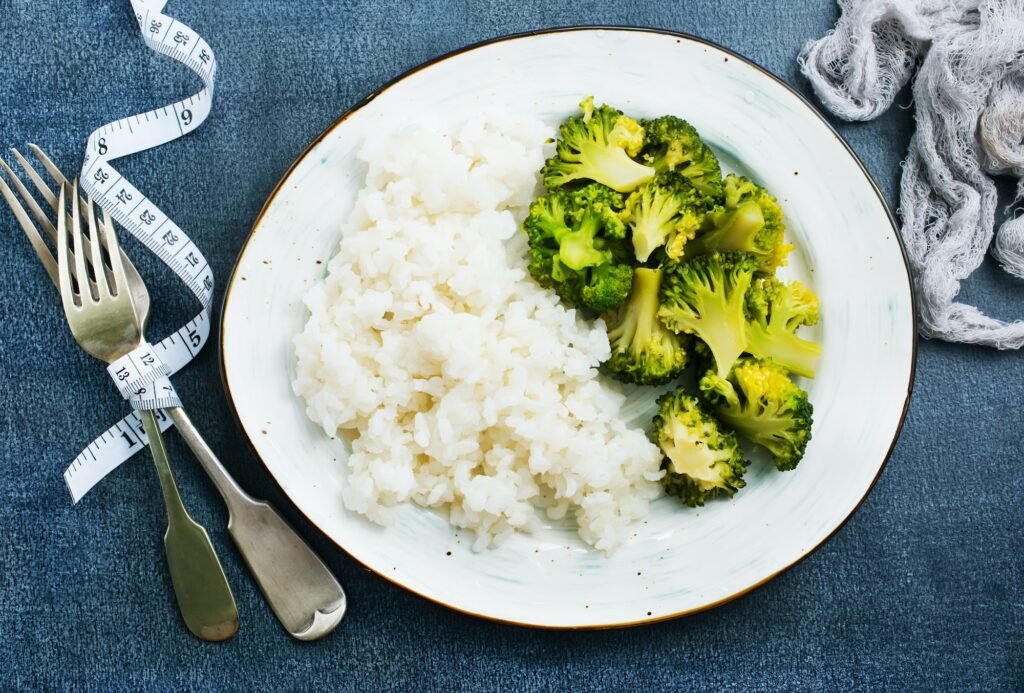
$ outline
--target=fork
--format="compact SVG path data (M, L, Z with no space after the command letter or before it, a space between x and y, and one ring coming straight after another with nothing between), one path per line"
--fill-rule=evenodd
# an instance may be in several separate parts
M91 200L86 204L90 231L87 246L83 234L77 179L72 186L71 240L75 255L69 253L68 215L66 209L66 185L61 186L58 199L57 224L57 261L59 288L69 327L80 346L94 357L110 364L138 347L143 339L142 326L133 303L117 239L108 214L98 226ZM164 543L173 585L180 611L189 630L200 639L217 641L231 638L238 630L239 618L232 592L207 532L191 518L184 506L171 469L159 426L152 409L139 411L159 477L168 519ZM110 262L105 264L101 247L106 249ZM92 273L86 269L87 254Z
M165 410L219 491L229 510L229 531L252 574L276 616L291 636L301 640L314 640L331 632L344 617L347 603L344 590L324 563L270 504L250 497L230 475L204 440L181 406ZM0 176L0 190L54 283L58 283L57 266L49 249L25 210ZM145 283L127 256L121 251L121 259L139 318L143 328L148 320L150 298ZM53 241L56 236L54 228L25 186L1 158L0 168L9 178L38 224ZM57 211L57 197L29 161L16 150L11 151L37 190L53 209ZM29 149L58 186L69 184L62 172L37 145L29 144Z

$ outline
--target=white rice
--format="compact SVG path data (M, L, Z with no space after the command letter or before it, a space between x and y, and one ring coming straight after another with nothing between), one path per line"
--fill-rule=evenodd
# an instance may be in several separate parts
M308 416L330 435L354 436L343 496L345 507L384 525L393 520L393 507L409 501L446 512L452 524L475 532L475 550L497 545L514 532L536 529L544 511L552 519L575 515L581 538L601 550L613 550L627 538L630 524L646 516L649 501L659 494L660 454L640 430L631 430L616 416L624 399L616 387L599 377L595 367L610 354L603 322L587 323L532 280L526 269L525 242L517 226L535 192L549 129L539 122L476 119L449 134L440 129L404 129L367 144L359 155L369 170L324 281L305 296L310 318L296 341L297 369L294 391L305 400Z

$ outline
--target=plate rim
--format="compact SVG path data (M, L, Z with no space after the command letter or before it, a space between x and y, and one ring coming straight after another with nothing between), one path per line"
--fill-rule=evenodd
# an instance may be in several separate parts
M366 570L416 596L459 613L501 624L558 631L619 629L668 621L707 611L740 598L765 585L821 549L850 521L867 499L890 460L905 425L916 377L919 327L916 290L906 248L891 206L876 179L855 151L821 111L790 83L755 61L719 43L687 32L635 25L595 25L558 26L508 34L478 41L431 58L404 71L364 96L310 141L278 179L255 218L238 252L225 286L218 323L220 329L217 339L220 378L232 415L251 453L260 463L274 484L302 516L347 557ZM232 289L236 282L241 261L264 216L295 168L327 137L353 115L396 84L421 71L450 59L493 44L536 36L588 31L620 31L674 37L713 48L739 60L773 80L797 98L827 128L858 166L875 193L890 224L900 250L910 296L912 335L909 378L901 414L891 442L874 477L855 506L821 541L778 570L747 587L721 599L675 613L621 622L580 625L546 625L495 617L475 612L412 589L398 580L363 563L309 517L281 485L259 453L241 421L227 377L224 344L225 316Z

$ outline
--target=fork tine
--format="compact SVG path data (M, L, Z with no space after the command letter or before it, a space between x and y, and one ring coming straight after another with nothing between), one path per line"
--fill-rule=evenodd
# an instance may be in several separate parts
M11 148L12 152L41 195L46 199L55 212L57 208L56 196L47 183L27 159L15 148ZM71 184L56 165L41 148L32 143L28 143L29 148L54 180L58 189L62 184L72 188ZM33 213L40 221L45 220L45 226L49 232L53 227L33 197L27 192L27 188L18 179L19 192L30 203ZM80 204L86 204L85 198L80 196ZM15 177L13 171L9 171L8 176ZM50 238L55 239L55 229Z
M104 209L104 218L102 226L104 234L104 239L110 261L112 273L111 282L111 288L116 296L124 292L130 292L130 287L128 283L118 239L109 213Z
M33 143L27 143L29 149L48 172L54 180L58 186L62 185L68 185L68 180L48 156L44 153L42 149Z
M0 176L0 192L10 207L16 219L28 238L37 256L43 265L54 284L59 286L57 264L52 254L15 195L5 181ZM5 162L0 158L0 165L13 182L20 192L23 187ZM52 231L52 225L49 225L48 229Z
M36 187L50 205L56 212L57 206L57 199L53 192L31 164L28 161L17 149L12 148L11 151L25 172ZM65 179L64 183L66 186L67 182Z
M17 191L29 208L37 223L44 228L50 239L55 242L56 238L56 231L45 212L41 208L22 181L4 161L0 158L0 167L9 178ZM17 154L17 150L11 150Z
M28 189L17 175L1 158L0 167L8 177L36 220L43 228L52 241L56 244L57 234L54 226ZM51 200L55 211L57 199L34 168L16 149L11 149L39 192ZM50 277L57 285L56 263L51 252L43 244L35 250L49 273L51 262L53 269ZM56 165L35 145L30 145L35 153L42 158L47 169ZM52 176L70 187L63 175L55 168L56 173L51 172ZM36 248L36 242L32 240L32 235L39 236L38 231L33 229L29 239ZM96 272L96 268L89 257L85 257L86 263ZM104 263L103 271L109 278L109 272ZM46 251L45 255L41 254L40 250ZM72 275L76 281L78 276ZM70 258L73 262L75 256Z
M107 255L107 261L101 263L106 279L110 294L116 296L118 287L115 276L113 272L113 256L117 254L117 261L123 265L128 260L122 260L123 254L118 247L111 248L107 240L107 226L110 231L115 233L115 241L117 240L112 221L108 211L97 205L103 213L103 218L99 226L95 227L97 236L100 242L102 247L106 249ZM127 269L125 273L127 277Z
M60 187L58 206L57 241L57 250L59 285L60 292L66 315L70 316L79 308L75 301L75 296L72 285L68 254L68 236L66 206L66 185Z
M77 281L79 297L83 304L94 296L91 290L90 280L86 270L84 257L85 253L84 244L82 236L81 208L77 178L74 180L72 191L72 211L71 228L73 249L75 256L74 260L75 268L75 277Z
M102 298L104 293L108 296L114 296L114 288L110 282L111 276L107 273L100 246L100 231L97 225L94 205L90 195L86 203L88 221L90 254L97 297Z
M13 152L21 165L37 188L50 204L56 212L56 196L42 177L25 157L20 154L17 150L12 148ZM28 147L52 178L58 188L62 183L70 188L71 184L56 165L41 148L32 143L28 143ZM86 198L81 198L80 202L84 204Z

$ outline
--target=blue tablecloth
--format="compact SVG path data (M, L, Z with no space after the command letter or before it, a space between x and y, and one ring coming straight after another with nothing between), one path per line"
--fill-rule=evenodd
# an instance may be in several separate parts
M1021 403L1024 355L922 341L914 398L901 440L874 491L848 524L820 550L764 587L708 613L647 627L609 632L545 632L498 625L450 612L392 586L345 558L295 511L245 446L221 390L216 350L210 346L175 382L230 471L253 493L273 500L323 554L350 593L350 611L340 630L316 644L295 643L280 628L248 576L225 530L226 513L216 493L175 435L168 438L182 488L197 519L209 527L234 587L244 624L237 638L224 644L203 644L186 633L177 613L162 553L164 515L152 466L141 456L114 473L74 509L59 475L66 464L92 436L125 413L102 369L72 343L50 285L10 214L0 209L0 276L4 281L0 359L4 399L0 443L0 685L31 688L360 689L729 689L746 690L863 688L981 690L1024 688L1024 567ZM215 109L209 121L191 137L119 162L120 171L151 195L201 245L222 283L255 216L280 175L310 140L365 94L414 65L477 40L538 28L585 23L646 25L696 33L737 50L808 91L794 64L799 47L830 28L837 11L831 0L556 3L538 1L440 2L185 1L172 1L167 10L213 43L222 64ZM78 167L86 134L101 123L191 94L197 86L193 75L142 45L127 0L77 3L48 0L0 0L0 145L41 144L68 171ZM837 124L895 202L900 163L913 127L907 94L891 112L872 124ZM162 335L191 316L195 303L168 271L136 248L133 254L161 304L150 333ZM989 260L963 292L998 316L1024 315L1022 283L993 270Z

